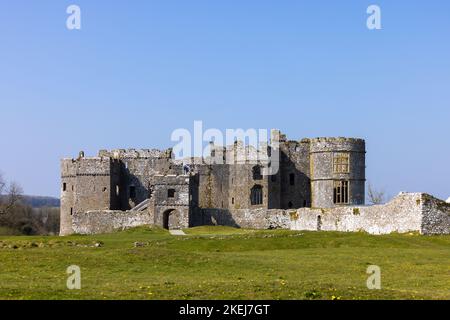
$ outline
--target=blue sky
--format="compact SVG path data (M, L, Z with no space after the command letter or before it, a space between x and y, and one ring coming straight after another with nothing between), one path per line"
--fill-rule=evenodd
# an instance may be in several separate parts
M177 128L192 129L194 120L203 120L205 128L279 128L292 139L321 136L348 136L365 138L367 142L367 178L377 188L385 188L390 196L402 191L425 191L442 198L449 197L450 159L450 1L425 1L266 1L262 0L236 1L124 1L44 0L40 1L0 0L0 169L7 178L19 182L27 194L59 196L59 158L76 156L81 149L88 155L96 155L97 149L171 147L170 134ZM366 8L372 4L380 5L382 14L382 30L369 31L366 27ZM66 27L66 9L72 3L81 7L82 30L69 31Z

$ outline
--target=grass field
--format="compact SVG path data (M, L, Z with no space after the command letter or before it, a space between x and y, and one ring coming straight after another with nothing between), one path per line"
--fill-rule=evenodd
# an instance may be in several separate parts
M428 237L415 234L376 236L359 233L272 231L259 231L235 229L223 227L203 227L186 230L187 236L173 237L165 230L142 227L109 235L57 237L32 237L0 236L0 299L450 299L450 236L440 236ZM379 265L382 273L382 290L369 290L366 286L368 265ZM68 290L66 286L67 277L66 270L69 265L78 265L81 269L82 290ZM135 242L139 242L141 246L135 247Z

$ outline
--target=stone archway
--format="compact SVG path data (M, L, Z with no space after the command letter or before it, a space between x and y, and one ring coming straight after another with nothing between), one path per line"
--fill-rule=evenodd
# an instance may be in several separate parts
M162 216L163 220L163 228L167 229L168 230L181 229L181 225L180 216L179 212L175 209L168 209L164 211Z

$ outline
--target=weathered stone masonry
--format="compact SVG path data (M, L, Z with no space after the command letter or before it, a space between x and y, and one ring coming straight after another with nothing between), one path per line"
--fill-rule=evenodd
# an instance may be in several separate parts
M298 230L343 231L363 231L373 234L416 231L425 234L450 234L450 204L421 193L402 193L386 205L365 206L365 140L349 138L319 138L296 141L288 140L278 131L272 131L272 137L278 137L279 144L275 147L271 144L257 150L238 141L232 146L224 147L211 145L211 158L174 160L171 150L126 150L100 151L97 157L87 158L82 151L77 159L62 159L61 164L61 235L102 233L142 225L155 225L169 229L179 229L202 225L225 225L245 228L268 229L280 228ZM279 155L279 170L273 175L265 175L272 162L261 156L262 153ZM218 164L210 160L231 157L234 162ZM243 153L256 161L240 157Z

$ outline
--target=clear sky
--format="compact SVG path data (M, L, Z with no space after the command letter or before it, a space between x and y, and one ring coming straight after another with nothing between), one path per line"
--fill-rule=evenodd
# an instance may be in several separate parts
M445 199L450 196L450 2L446 0L337 1L193 0L174 1L168 0L124 1L0 0L0 169L6 177L20 183L27 194L59 196L59 158L75 156L83 149L87 155L96 155L97 149L171 147L170 134L177 128L193 129L193 120L203 120L205 128L280 128L291 139L321 136L345 136L366 138L367 142L367 178L376 188L385 188L390 196L402 191L424 191ZM71 4L80 5L82 29L69 31L66 27L66 8ZM367 8L371 3L381 6L382 30L367 30Z

